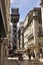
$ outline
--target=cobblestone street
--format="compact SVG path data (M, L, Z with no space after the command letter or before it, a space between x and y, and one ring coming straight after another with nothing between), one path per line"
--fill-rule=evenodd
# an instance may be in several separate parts
M12 60L8 59L10 60L6 59L4 63L4 65L43 65L43 63L34 61L24 60L20 61L22 60Z

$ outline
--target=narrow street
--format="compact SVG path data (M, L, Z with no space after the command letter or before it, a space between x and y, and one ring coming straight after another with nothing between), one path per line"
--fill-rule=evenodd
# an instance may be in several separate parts
M10 60L6 59L4 63L4 65L43 65L43 63L34 61L24 60L12 60L8 59Z
M43 0L0 0L0 65L43 65Z

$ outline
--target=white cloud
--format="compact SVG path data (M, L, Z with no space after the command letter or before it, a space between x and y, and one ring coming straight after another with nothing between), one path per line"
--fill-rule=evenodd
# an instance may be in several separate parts
M10 3L15 3L17 1L15 0L10 0Z
M14 0L10 0L10 3L14 2L12 1Z
M18 0L10 0L10 8L16 8L17 7L18 8L19 7Z
M37 7L41 6L40 5L40 1L37 2Z

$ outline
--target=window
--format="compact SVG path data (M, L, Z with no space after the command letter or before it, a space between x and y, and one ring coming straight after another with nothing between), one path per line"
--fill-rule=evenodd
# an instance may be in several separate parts
M42 27L39 27L39 33L42 33Z
M13 28L16 28L18 26L14 25Z
M36 14L36 16L41 16L41 11L37 11Z
M12 17L11 22L14 22L14 19Z
M41 16L41 11L40 12L39 10L38 15Z
M16 38L16 35L15 36Z
M41 16L41 11L38 11L37 14L37 16Z
M41 24L42 24L42 20L40 19L37 21Z
M12 9L12 13L18 13L18 9Z
M40 53L42 53L42 48L39 49Z
M16 34L15 35L14 33L13 38L16 38Z
M16 30L14 30L12 31L16 33Z

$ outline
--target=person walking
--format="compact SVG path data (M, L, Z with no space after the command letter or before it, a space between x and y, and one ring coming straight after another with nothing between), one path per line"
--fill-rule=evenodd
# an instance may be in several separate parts
M29 61L31 60L31 53L28 53Z

